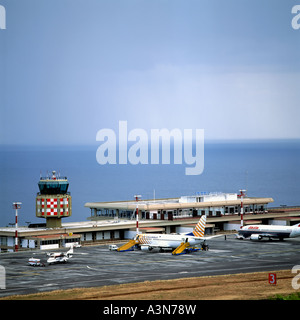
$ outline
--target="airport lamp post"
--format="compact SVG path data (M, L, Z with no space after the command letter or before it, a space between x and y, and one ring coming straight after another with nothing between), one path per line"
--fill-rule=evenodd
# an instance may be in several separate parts
M13 207L15 210L15 252L18 252L18 209L22 208L21 207L22 202L21 204L21 202L15 202L13 203Z
M239 196L241 199L241 209L240 213L241 217L241 224L240 228L243 228L244 223L243 222L243 198L246 192L246 190L240 190L240 194Z
M135 195L134 198L135 196L136 204L136 233L139 234L139 219L138 221L139 217L138 202L141 197L141 195Z

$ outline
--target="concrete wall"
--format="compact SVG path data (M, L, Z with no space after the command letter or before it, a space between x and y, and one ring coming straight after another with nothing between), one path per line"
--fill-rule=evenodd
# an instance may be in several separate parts
M40 249L43 250L48 250L55 249L59 248L59 244L58 243L56 244L41 245L40 244Z
M14 237L7 237L7 246L10 247L11 246L12 248L15 244L15 240Z
M34 240L22 239L21 243L21 247L24 248L35 248L35 242Z
M193 227L189 227L179 226L180 227L176 227L176 233L188 233L193 231Z
M96 240L103 240L104 239L104 235L102 231L98 232L96 232Z
M85 232L87 233L83 233L81 236L81 241L92 241L92 232ZM85 234L85 239L84 237Z
M135 237L136 233L136 231L132 231L128 230L127 232L127 229L124 233L124 239L133 239Z
M29 240L29 248L35 248L35 240Z
M104 234L104 239L108 240L109 238L110 240L110 231L105 231Z
M285 226L287 225L287 221L285 220L277 220L273 219L275 220L271 220L269 224L272 225L276 225Z
M23 248L27 248L28 246L28 240L26 239L22 239L21 242L21 247Z
M227 231L237 230L237 232L240 228L240 223L224 223L224 230Z

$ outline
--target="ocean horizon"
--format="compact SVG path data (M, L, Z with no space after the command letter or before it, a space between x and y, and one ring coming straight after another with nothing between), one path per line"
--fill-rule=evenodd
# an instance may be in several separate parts
M53 170L68 178L70 184L69 188L72 198L72 216L61 222L84 221L90 216L90 210L84 207L85 202L131 200L135 194L141 194L143 199L161 198L176 197L183 195L192 195L198 192L229 192L238 193L240 189L247 189L248 196L259 197L271 197L275 200L268 207L289 206L295 206L300 205L299 192L300 164L300 139L273 140L205 140L204 147L204 169L201 175L185 175L186 164L172 164L172 148L170 164L129 164L113 164L100 165L96 159L96 153L100 143L95 143L91 145L58 145L54 146L28 145L0 145L0 152L0 226L6 226L14 222L14 211L11 204L16 201L22 202L22 207L19 213L19 225L25 225L29 223L42 223L46 220L35 217L35 198L38 191L38 183L40 175L45 176Z

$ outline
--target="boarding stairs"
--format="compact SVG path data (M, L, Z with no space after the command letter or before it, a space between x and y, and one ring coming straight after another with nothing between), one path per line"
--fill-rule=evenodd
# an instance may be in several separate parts
M137 240L130 240L130 241L118 248L117 251L121 252L125 251L129 251L133 250L133 246L139 243L139 241Z
M191 245L190 244L189 242L182 242L172 253L172 255L176 255L183 254L186 248L187 248Z

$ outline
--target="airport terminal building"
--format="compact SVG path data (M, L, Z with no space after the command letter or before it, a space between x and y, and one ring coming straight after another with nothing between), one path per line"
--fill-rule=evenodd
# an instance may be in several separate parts
M57 228L55 224L49 226L45 223L29 225L28 227L18 227L18 238L19 250L37 249L46 250L67 247L75 243L87 245L111 241L118 241L133 238L136 233L136 209L138 205L140 232L146 233L151 232L170 233L191 232L203 214L207 215L206 234L213 234L220 231L229 230L238 230L240 223L241 200L236 193L201 193L193 196L183 196L179 198L140 200L141 201L91 202L85 204L91 211L91 215L86 221L61 223ZM273 202L273 198L264 198L247 197L243 198L244 218L246 224L248 219L252 224L255 218L256 223L277 223L284 224L289 223L288 219L292 219L291 214L286 214L287 219L280 222L275 222L276 218L282 219L283 212L270 212L267 207L269 203ZM0 228L0 246L1 252L14 251L15 233L15 228ZM292 215L295 220L298 214L293 211ZM40 206L40 199L38 198L38 206Z
M240 225L240 212L243 205L244 224L250 223L279 224L286 225L295 220L295 224L299 219L300 212L298 208L286 212L275 210L269 210L267 206L273 202L273 198L241 197L236 193L210 193L202 192L189 196L182 196L178 198L139 200L124 201L106 202L87 202L84 207L90 208L91 214L87 221L62 223L62 219L72 216L72 199L71 194L68 190L69 185L68 178L57 175L54 170L51 176L41 177L38 183L39 191L36 196L36 216L46 222L31 224L27 227L18 226L16 213L16 227L0 227L0 252L37 249L44 250L50 250L70 246L74 244L90 245L110 241L119 241L133 238L136 234L136 216L139 221L139 231L143 233L151 232L162 233L183 233L192 231L202 215L208 216L205 230L206 234L213 234L220 231L238 230ZM16 203L16 212L20 205Z
M158 199L147 200L133 201L107 202L100 202L86 203L85 206L91 208L91 215L90 220L96 220L104 218L112 218L117 219L122 218L127 219L131 219L135 212L137 204L138 204L141 219L160 220L173 220L200 216L204 214L208 217L220 217L226 215L239 214L241 206L241 200L236 193L210 193L203 192L192 196L181 196L180 198ZM267 211L267 205L274 200L271 198L246 198L243 201L244 213L262 213Z

